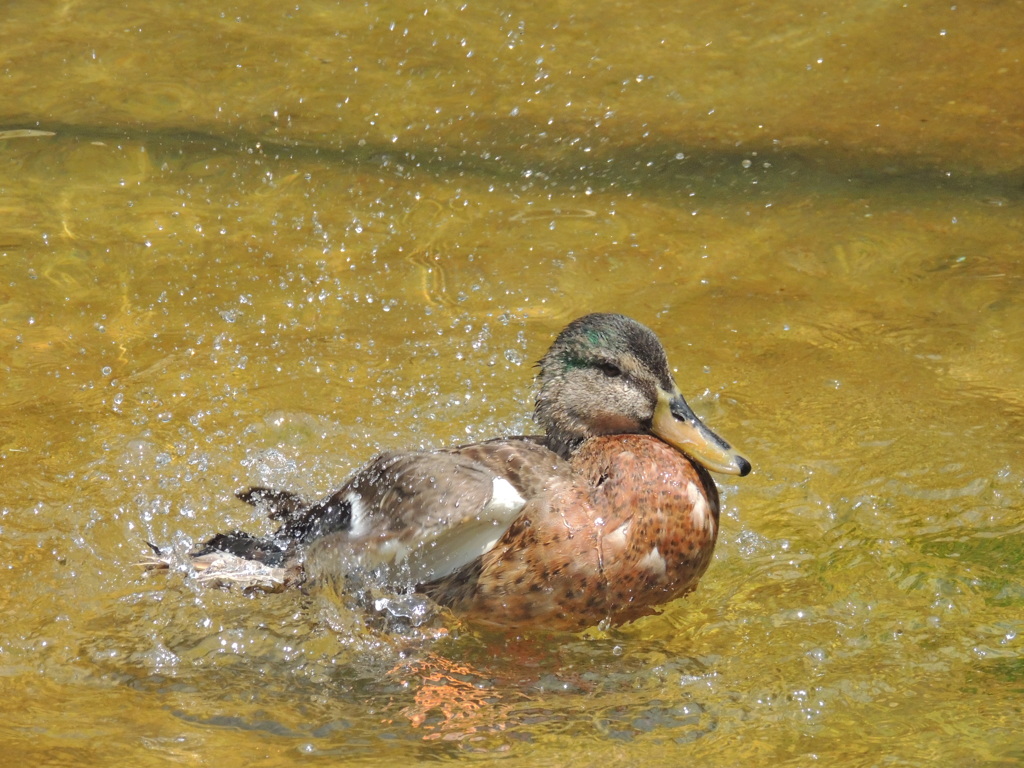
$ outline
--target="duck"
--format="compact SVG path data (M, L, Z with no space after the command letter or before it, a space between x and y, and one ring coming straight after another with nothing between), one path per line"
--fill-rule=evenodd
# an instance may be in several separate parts
M557 336L538 364L534 417L543 434L504 437L438 450L383 452L358 469L334 493L314 502L288 491L256 487L235 494L279 523L275 533L261 537L241 531L217 534L189 555L189 564L203 580L267 589L322 586L343 592L349 584L371 582L398 593L419 593L469 622L509 627L537 626L568 630L619 625L653 613L694 590L710 564L719 530L720 500L711 472L745 477L752 464L696 417L673 379L663 345L650 328L622 314L592 313L571 321ZM155 547L149 566L168 567L174 558Z

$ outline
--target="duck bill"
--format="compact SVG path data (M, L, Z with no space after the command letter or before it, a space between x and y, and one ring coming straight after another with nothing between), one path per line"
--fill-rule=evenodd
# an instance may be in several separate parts
M677 389L671 393L660 390L651 428L653 434L683 452L689 457L709 470L721 473L744 476L750 472L752 465L725 441L714 433L699 420Z

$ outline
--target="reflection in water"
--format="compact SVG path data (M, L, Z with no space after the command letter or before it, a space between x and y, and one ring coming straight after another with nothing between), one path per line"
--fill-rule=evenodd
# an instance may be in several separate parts
M502 715L494 711L495 705L501 698L501 694L492 690L493 684L481 680L470 666L440 656L430 655L424 658L410 663L404 663L390 673L402 676L401 685L408 686L407 676L413 678L414 703L400 711L415 728L427 728L430 732L423 738L452 740L469 738L481 728L502 730L505 726Z

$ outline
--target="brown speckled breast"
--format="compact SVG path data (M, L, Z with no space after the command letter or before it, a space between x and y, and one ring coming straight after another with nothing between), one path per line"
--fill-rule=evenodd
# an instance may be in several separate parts
M593 625L608 617L616 625L653 612L654 608L692 591L710 563L718 531L719 504L717 491L708 473L675 449L650 435L620 435L588 439L572 456L573 475L553 478L543 492L532 498L520 516L494 548L477 561L446 578L422 587L432 598L479 621L541 623L546 626L572 629Z

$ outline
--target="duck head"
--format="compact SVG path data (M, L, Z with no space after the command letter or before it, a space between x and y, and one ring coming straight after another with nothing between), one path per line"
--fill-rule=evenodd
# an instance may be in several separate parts
M698 419L683 397L670 372L665 351L655 334L645 326L623 315L598 313L584 316L570 323L559 335L539 363L539 391L536 399L535 418L544 429L552 448L565 457L589 437L620 434L651 434L681 451L693 460L711 471L744 476L752 470L750 463Z

